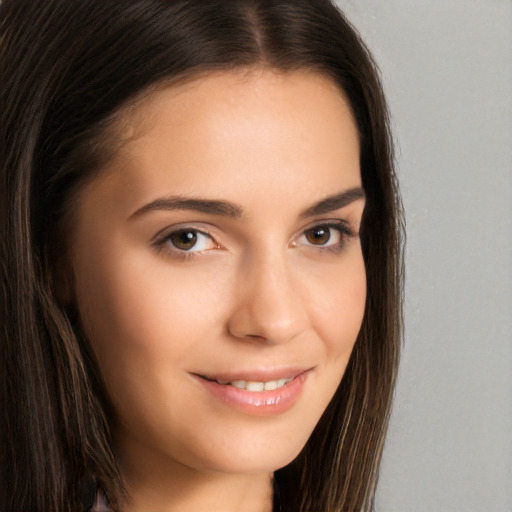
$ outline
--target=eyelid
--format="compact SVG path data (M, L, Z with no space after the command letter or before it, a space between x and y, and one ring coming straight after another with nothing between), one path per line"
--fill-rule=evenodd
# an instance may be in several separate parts
M352 229L349 222L343 219L320 219L309 224L301 229L294 239L293 246L296 247L302 245L308 249L311 249L317 251L325 251L333 253L338 253L342 251L349 238L356 237L360 235ZM306 232L312 229L322 227L339 231L340 240L338 242L326 245L304 244L300 243L299 241L301 237L305 236Z
M169 226L159 231L150 241L151 245L158 251L166 252L174 257L184 259L188 259L199 255L215 248L222 248L210 230L203 225L199 228L198 223L181 223L175 225ZM171 235L180 231L187 231L187 230L195 232L209 238L214 246L212 249L206 249L194 251L192 250L182 250L167 243Z
M176 231L187 229L200 231L206 234L209 234L209 229L205 223L201 222L178 222L174 224L168 224L164 227L158 231L151 237L150 242L154 242L159 239L163 237Z
M334 219L331 218L327 219L319 219L310 223L305 226L298 232L297 237L303 234L307 231L316 227L329 227L334 229L338 229L347 235L356 235L355 231L351 227L349 221L342 219Z

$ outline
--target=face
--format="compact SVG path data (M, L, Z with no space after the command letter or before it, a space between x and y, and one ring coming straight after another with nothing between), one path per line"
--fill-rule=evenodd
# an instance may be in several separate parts
M147 466L174 463L193 470L233 473L269 472L287 464L300 452L340 383L362 321L366 294L365 270L358 233L364 205L360 174L358 134L348 103L336 85L325 77L308 72L278 73L267 71L217 73L154 93L127 119L125 141L109 166L80 192L74 207L76 220L70 242L73 295L115 411L114 433L121 460Z

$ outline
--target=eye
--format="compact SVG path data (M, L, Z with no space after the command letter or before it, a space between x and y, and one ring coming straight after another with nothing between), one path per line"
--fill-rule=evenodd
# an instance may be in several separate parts
M169 232L168 232L155 242L155 244L158 248L165 249L171 252L192 254L219 247L210 235L197 229L189 228L182 228Z
M316 225L309 228L304 231L299 238L298 243L311 247L316 247L320 249L331 250L341 250L349 237L353 236L353 233L346 223L341 221L334 223Z
M308 243L312 245L321 245L319 246L331 245L339 242L340 234L339 229L335 229L329 226L316 226L305 231L304 235Z

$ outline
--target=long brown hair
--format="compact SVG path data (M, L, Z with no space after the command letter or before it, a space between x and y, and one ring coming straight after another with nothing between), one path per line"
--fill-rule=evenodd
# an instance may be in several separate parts
M115 505L122 495L122 482L111 447L110 408L89 343L80 332L74 309L60 304L55 289L60 255L63 251L62 234L74 192L115 152L115 125L134 101L154 86L203 72L261 65L283 71L307 68L331 77L344 92L351 105L360 132L362 181L367 198L361 233L368 285L367 304L362 327L341 385L302 452L292 464L274 473L274 508L283 512L334 512L371 510L397 367L401 334L402 216L393 165L393 153L386 106L376 66L358 34L330 0L92 0L4 0L0 6L0 370L2 406L0 468L1 472L0 511L83 511L74 499L89 474L102 483Z

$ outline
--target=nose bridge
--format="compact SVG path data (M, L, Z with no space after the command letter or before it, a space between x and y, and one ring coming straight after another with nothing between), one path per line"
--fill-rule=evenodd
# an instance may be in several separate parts
M281 343L291 340L307 328L308 318L293 270L290 265L287 248L277 249L269 243L257 250L247 254L245 258L241 261L237 280L238 300L230 320L230 332L238 338L259 338L264 340L268 343Z

